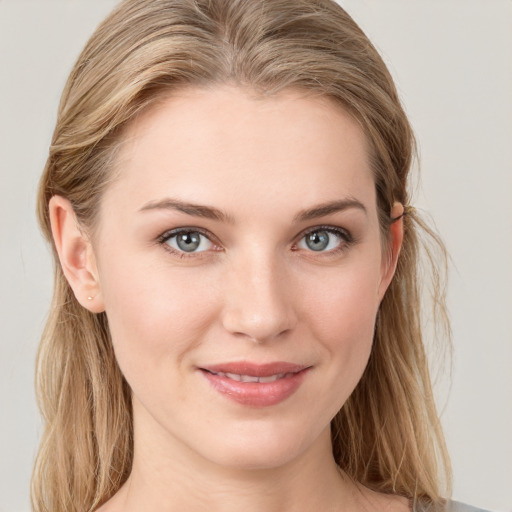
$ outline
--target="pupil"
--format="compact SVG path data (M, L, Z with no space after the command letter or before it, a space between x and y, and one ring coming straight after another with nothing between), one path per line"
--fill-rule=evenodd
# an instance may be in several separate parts
M191 232L187 233L180 234L177 238L177 243L180 248L181 249L187 252L191 252L195 250L200 244L200 237L199 233L195 232Z
M315 251L319 251L325 249L328 245L329 241L329 237L327 231L319 231L308 234L306 242L309 248Z

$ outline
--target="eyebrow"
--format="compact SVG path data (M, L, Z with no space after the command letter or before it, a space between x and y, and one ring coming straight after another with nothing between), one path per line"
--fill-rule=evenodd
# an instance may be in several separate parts
M158 209L171 210L176 210L189 215L211 219L231 224L235 223L234 218L221 210L210 206L202 205L186 202L171 198L167 198L162 200L154 202L150 202L143 206L139 211L145 211Z
M311 208L300 211L294 218L294 222L302 222L314 219L350 209L358 209L367 214L367 210L363 203L354 198L350 197L341 200L337 200L320 204Z
M143 206L139 211L146 211L163 209L166 210L175 210L193 216L202 217L231 224L235 224L235 219L229 214L217 208L209 206L191 203L171 198L166 198L159 201L150 202ZM367 214L367 210L363 203L354 198L350 197L344 199L332 201L320 204L310 208L302 210L295 215L293 221L297 223L311 220L349 209L358 209Z

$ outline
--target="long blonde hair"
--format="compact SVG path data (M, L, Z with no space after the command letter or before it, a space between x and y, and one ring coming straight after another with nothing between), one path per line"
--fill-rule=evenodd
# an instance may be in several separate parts
M388 70L370 41L345 11L331 0L124 0L98 28L79 57L63 92L49 156L39 188L38 215L45 236L52 243L47 202L55 193L69 199L83 228L93 230L102 194L112 177L111 172L125 125L171 90L188 85L234 83L270 95L287 88L299 88L334 99L356 118L364 130L370 145L382 234L387 237L390 224L389 213L395 200L409 205L408 177L415 150L413 134ZM432 268L431 290L438 320L446 327L443 288L433 251L427 251L427 267L420 268L421 246L433 248L444 258L443 246L413 208L404 216L404 240L397 271L379 310L372 353L361 381L332 422L333 455L348 476L377 491L403 495L415 502L436 505L447 495L450 482L449 462L432 392L422 334L422 283L426 283L426 268ZM33 475L32 499L35 512L84 512L93 510L115 494L130 474L133 452L131 393L114 357L106 314L92 314L77 302L56 259L54 300L38 353L36 386L45 428Z

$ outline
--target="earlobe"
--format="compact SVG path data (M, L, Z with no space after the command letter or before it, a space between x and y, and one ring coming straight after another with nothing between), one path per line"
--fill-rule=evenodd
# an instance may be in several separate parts
M96 264L93 250L90 242L86 235L81 230L71 203L66 199L60 196L53 196L49 203L49 213L53 238L63 272L79 303L91 312L98 313L104 311L104 306L98 281Z
M382 277L379 289L379 300L382 300L387 289L388 288L395 273L399 255L401 250L403 239L403 217L405 210L404 206L400 202L395 202L391 210L390 215L391 222L390 227L390 236L389 247L384 256L383 260Z

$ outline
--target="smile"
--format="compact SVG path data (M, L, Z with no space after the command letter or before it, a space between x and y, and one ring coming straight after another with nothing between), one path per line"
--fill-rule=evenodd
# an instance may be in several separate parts
M261 365L246 362L236 363L230 363L198 368L209 383L211 387L223 397L242 405L256 407L264 407L276 405L290 397L299 389L311 366L298 365L290 363L279 362Z
M279 379L290 377L294 375L294 373L281 373L265 377L261 377L250 375L239 374L218 372L218 373L210 372L213 374L221 377L225 377L239 382L254 383L267 383L274 382Z

